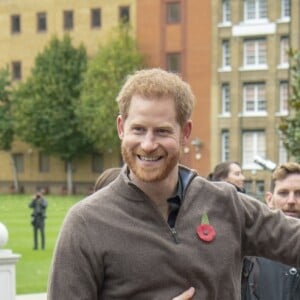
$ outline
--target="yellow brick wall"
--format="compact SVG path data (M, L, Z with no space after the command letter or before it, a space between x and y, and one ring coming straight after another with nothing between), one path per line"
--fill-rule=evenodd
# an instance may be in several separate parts
M26 78L29 74L34 62L36 55L42 51L54 34L61 38L64 34L63 27L63 10L72 10L74 14L74 26L73 30L68 32L72 38L73 43L76 47L83 42L90 58L96 53L100 43L104 43L111 31L118 23L119 11L120 6L130 6L130 21L135 31L135 23L136 13L135 0L79 0L75 1L67 0L45 0L41 1L31 0L0 0L0 68L10 65L12 61L22 61L22 78ZM59 191L58 186L62 186L66 181L66 176L64 163L58 158L54 157L50 158L50 173L40 173L38 169L38 151L29 145L16 141L13 146L13 153L24 153L24 172L19 174L20 183L25 186L25 191L31 192L39 185L58 185L51 190ZM91 157L87 157L75 162L74 182L82 183L86 183L86 186L91 186L94 182L98 174L92 173L91 168ZM13 180L13 176L10 157L8 153L0 152L0 193L7 192ZM90 22L90 10L93 8L101 8L101 27L98 29L91 29ZM47 12L47 31L43 33L37 33L36 16L38 12ZM21 17L21 33L12 35L10 25L10 16L18 13ZM108 153L104 154L105 159L104 168L119 165L119 157L118 153Z

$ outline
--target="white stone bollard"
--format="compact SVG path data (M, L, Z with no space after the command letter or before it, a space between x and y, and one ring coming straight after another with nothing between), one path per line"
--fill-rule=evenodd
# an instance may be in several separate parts
M16 278L15 265L19 259L21 255L12 253L12 251L8 249L2 249L6 244L8 240L8 232L6 226L0 222L0 290L1 300L16 300Z

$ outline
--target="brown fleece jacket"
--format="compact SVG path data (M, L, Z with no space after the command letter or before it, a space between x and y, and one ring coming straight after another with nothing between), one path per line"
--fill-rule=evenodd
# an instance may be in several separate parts
M192 286L197 290L193 299L204 300L240 300L240 278L243 256L248 255L261 256L295 266L300 266L300 220L286 217L279 211L270 211L265 204L237 192L231 185L224 183L214 183L195 175L189 177L189 182L184 181L185 195L173 231L169 226L150 199L139 189L128 180L124 168L121 175L110 185L81 201L70 210L62 227L56 248L49 283L48 300L170 300ZM214 227L216 234L214 241L205 242L199 238L196 231L204 213L208 216L210 224Z

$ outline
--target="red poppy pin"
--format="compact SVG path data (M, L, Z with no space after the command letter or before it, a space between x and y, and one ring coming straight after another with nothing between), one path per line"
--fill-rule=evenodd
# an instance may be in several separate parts
M197 233L200 239L208 243L213 241L216 235L216 233L214 227L209 224L209 222L207 214L203 214L201 220L201 224L197 226Z

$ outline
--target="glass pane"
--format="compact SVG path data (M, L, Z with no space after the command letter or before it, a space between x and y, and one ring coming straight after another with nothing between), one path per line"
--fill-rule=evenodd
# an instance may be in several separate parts
M181 20L180 3L178 2L169 2L171 3L167 3L167 23L179 23Z

